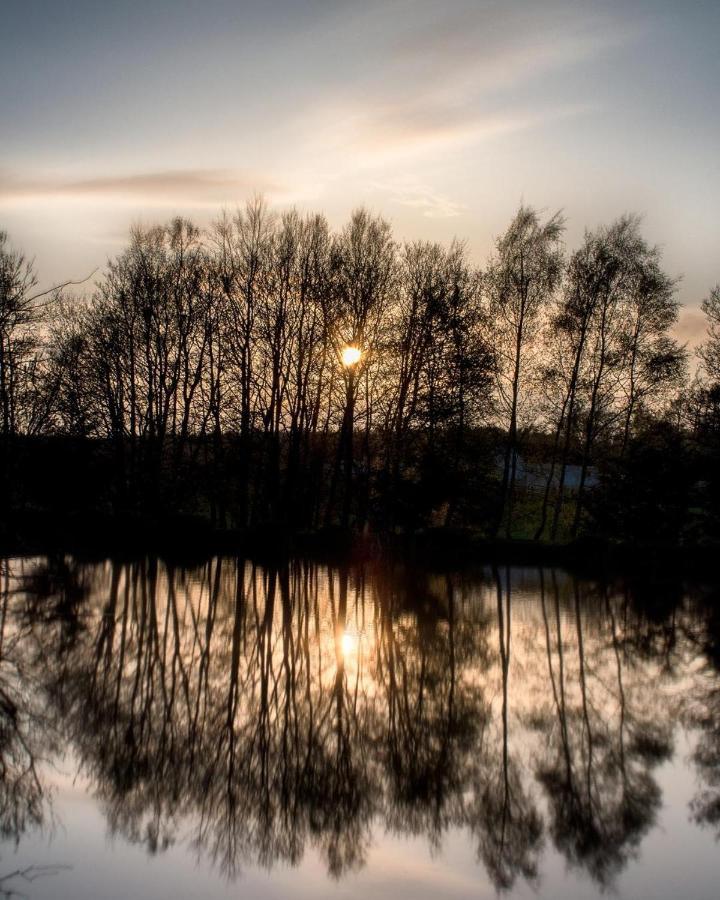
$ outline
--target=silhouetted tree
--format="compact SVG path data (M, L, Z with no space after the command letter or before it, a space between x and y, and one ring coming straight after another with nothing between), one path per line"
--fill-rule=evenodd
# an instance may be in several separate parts
M626 459L660 422L687 442L696 484L710 483L717 419L717 289L704 303L710 327L699 378L687 392L687 353L670 334L678 315L674 280L663 271L660 252L643 239L637 217L627 216L587 234L565 264L561 214L544 219L531 207L521 206L482 273L469 263L464 244L395 243L389 223L361 208L335 233L321 215L275 214L257 197L234 215L225 214L206 231L179 217L162 226L133 229L128 246L109 263L90 298L35 291L33 266L0 241L0 403L4 478L16 488L10 505L140 514L153 521L168 516L196 515L219 527L281 526L293 530L337 525L357 531L412 531L432 525L469 525L494 535L568 538L598 524L584 518L604 488L598 477ZM701 500L699 487L688 501L713 517L714 491ZM351 343L361 352L358 362L344 366L341 350ZM57 486L74 481L84 486L75 499ZM32 477L46 457L51 461L43 478ZM10 447L17 448L9 480Z
M506 232L497 242L496 253L490 261L485 277L497 356L497 400L502 420L507 422L497 527L498 533L503 525L508 538L512 532L520 421L527 402L529 380L526 376L533 345L545 311L552 301L563 271L563 253L559 243L564 230L564 220L558 212L545 222L541 222L538 213L530 207L521 206Z
M708 297L703 300L702 309L707 319L707 340L699 349L699 355L702 361L706 376L712 384L720 384L720 285L716 285L711 291Z

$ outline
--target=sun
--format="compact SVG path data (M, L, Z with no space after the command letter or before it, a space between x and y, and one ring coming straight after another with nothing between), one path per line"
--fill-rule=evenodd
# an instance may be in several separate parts
M343 347L342 354L342 362L344 366L349 367L353 366L358 363L362 355L360 349L351 345Z

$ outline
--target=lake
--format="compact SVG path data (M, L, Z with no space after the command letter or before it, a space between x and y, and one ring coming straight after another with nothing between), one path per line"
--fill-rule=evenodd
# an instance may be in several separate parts
M157 558L94 561L58 556L2 560L0 578L0 896L43 898L318 898L531 897L716 898L720 864L720 612L718 588L673 577L589 578L554 569L483 565L437 573L396 561L333 566L300 560L262 565L231 557L182 564Z

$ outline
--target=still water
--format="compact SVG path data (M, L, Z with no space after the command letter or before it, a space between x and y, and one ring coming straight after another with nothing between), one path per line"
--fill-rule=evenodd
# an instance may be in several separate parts
M265 567L231 557L185 566L157 559L91 562L65 557L3 560L0 576L0 896L55 898L393 897L538 897L716 898L720 866L720 616L717 593L703 585L579 579L561 570L481 566L461 572L435 573L378 563L339 568L301 561Z

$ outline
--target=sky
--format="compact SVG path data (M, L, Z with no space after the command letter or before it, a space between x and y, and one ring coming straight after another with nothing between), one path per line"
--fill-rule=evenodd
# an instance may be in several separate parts
M9 232L11 243L34 258L42 285L84 277L122 249L131 224L162 222L179 213L203 224L261 192L276 209L322 210L339 227L361 204L389 218L399 239L465 240L472 259L481 265L521 201L568 217L567 246L576 247L585 231L627 212L641 213L647 238L663 247L666 270L682 278L677 295L686 307L677 333L694 344L704 323L698 304L720 277L720 2L699 0L557 0L474 0L255 0L113 0L1 0L0 9L0 228Z

